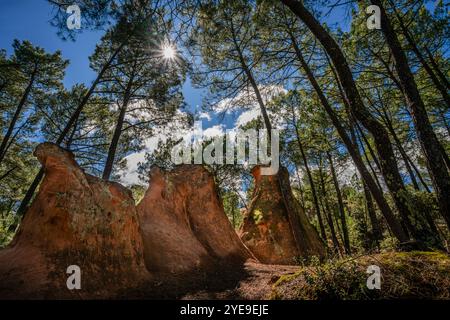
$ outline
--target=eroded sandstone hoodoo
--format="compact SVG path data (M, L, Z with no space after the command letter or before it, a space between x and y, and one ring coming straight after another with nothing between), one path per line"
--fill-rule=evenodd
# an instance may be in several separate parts
M315 256L321 257L325 255L326 249L316 230L311 224L300 205L293 195L290 186L288 172L283 166L276 175L268 175L264 176L260 174L261 166L256 166L252 171L255 180L255 187L252 199L241 229L241 238L244 243L261 262L273 264L296 264L296 258Z
M144 197L137 207L144 244L144 253L146 265L150 272L171 273L182 273L197 270L207 271L215 268L222 262L221 268L228 268L236 264L241 264L252 256L236 234L225 214L217 193L213 177L202 165L180 165L170 171L164 171L157 167L153 167L150 173L149 187Z
M133 288L149 277L143 260L143 246L138 224L134 201L130 192L119 184L102 180L87 174L78 166L70 152L50 143L45 143L38 146L34 153L45 169L45 175L37 195L27 212L13 241L7 248L0 251L0 298L103 298L116 296L125 290ZM71 265L78 265L81 270L81 290L68 290L66 283L68 276L66 268Z

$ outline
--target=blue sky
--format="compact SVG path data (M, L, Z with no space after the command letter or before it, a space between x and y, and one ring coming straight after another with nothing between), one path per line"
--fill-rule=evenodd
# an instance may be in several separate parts
M54 11L53 7L45 0L0 0L0 48L6 49L8 54L12 53L11 45L14 39L25 40L31 41L35 46L39 46L50 52L61 50L64 58L70 60L70 64L66 70L64 82L66 87L70 87L75 84L80 82L88 84L94 79L95 74L89 67L89 62L88 57L93 53L96 44L102 36L103 31L85 31L78 35L76 41L63 41L57 34L57 29L49 24L49 20L53 17ZM187 102L192 107L201 104L201 91L191 88L189 80L185 85L183 89Z
M64 81L65 86L69 88L77 83L84 83L87 85L94 79L95 74L89 67L89 62L88 57L93 53L96 44L102 36L103 31L97 31L85 30L77 36L76 41L63 41L57 34L57 29L49 23L55 12L53 6L49 4L46 0L0 0L0 48L6 49L8 54L12 53L11 45L14 39L25 40L31 41L34 45L39 46L50 52L61 50L64 58L70 60L70 64L66 70ZM192 88L188 79L183 88L183 92L186 100L191 109L201 104L203 91ZM341 23L342 15L333 13L327 20L328 23ZM218 119L214 117L209 121L204 120L207 127L218 123ZM232 119L227 119L226 122L230 121Z
M29 40L33 45L41 47L50 53L60 49L64 58L70 61L64 80L64 84L68 89L77 83L84 83L88 86L95 77L95 73L90 69L88 57L94 52L95 46L101 38L103 31L84 30L77 36L75 41L68 40L64 41L57 34L57 29L49 24L55 13L53 6L45 0L0 0L0 48L5 49L9 55L13 52L11 46L14 39ZM255 115L250 111L243 113L239 112L223 117L210 113L208 118L202 118L204 130L209 128L211 134L224 129L229 129L239 123L239 119L249 120ZM193 88L188 80L183 87L183 92L186 101L191 110L202 103L203 91ZM349 18L343 11L338 9L326 18L328 24L338 24L342 27L349 24ZM136 163L143 159L143 153L129 155L132 164L131 171L135 171Z

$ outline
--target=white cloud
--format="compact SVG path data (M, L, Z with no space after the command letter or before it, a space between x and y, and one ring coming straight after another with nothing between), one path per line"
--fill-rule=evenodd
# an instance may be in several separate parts
M230 98L226 98L220 101L214 106L214 110L219 113L222 112L231 113L232 111L236 111L236 109L252 109L258 106L257 98L255 92L250 89L248 90L244 90L240 92L234 97ZM288 91L280 86L272 85L268 85L266 86L260 86L259 89L263 101L265 104L280 94Z
M207 121L211 121L212 119L211 115L207 112L201 112L199 115L199 119L206 119Z
M203 132L203 136L206 138L212 138L216 136L223 136L225 132L224 133L224 129L223 125L216 125L214 126L213 126L204 130Z
M120 180L124 185L143 184L139 179L137 170L139 162L145 162L145 153L152 153L156 148L161 139L164 143L169 135L174 138L184 138L185 141L190 141L193 136L199 137L203 133L203 138L211 138L225 134L225 126L221 124L205 128L201 132L199 127L191 129L187 129L175 122L163 128L152 137L145 141L145 147L142 151L126 156L127 165L126 169L119 172ZM226 130L234 136L237 128L257 118L260 114L260 109L257 103L255 93L246 91L240 93L234 98L228 98L219 102L214 109L217 112L230 112L237 108L244 109L244 111L236 120L233 128ZM261 92L263 99L266 103L281 93L286 92L284 88L277 86L261 86ZM141 105L137 102L130 109L138 108L134 112L130 113L127 120L131 123L137 119L144 119L149 116L140 110ZM199 120L204 119L210 122L215 115L206 112L199 113ZM184 113L178 109L178 116ZM111 108L117 108L117 106L111 106Z
M257 118L261 115L261 112L259 107L258 107L253 108L253 109L245 111L241 114L240 114L235 123L235 125L236 127L243 126L248 123Z
M165 138L158 135L150 138L145 141L145 149L139 152L134 153L129 155L125 157L127 165L126 170L119 172L120 177L120 182L125 185L133 185L135 184L140 185L144 184L139 178L137 170L139 162L145 162L145 156L146 152L152 153L156 148L160 139Z

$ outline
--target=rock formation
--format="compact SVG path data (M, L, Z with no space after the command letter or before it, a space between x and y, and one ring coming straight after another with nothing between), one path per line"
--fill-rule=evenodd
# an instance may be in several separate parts
M223 262L228 268L233 265L239 265L252 256L236 234L224 212L222 204L217 194L213 176L202 165L181 165L170 171L166 172L157 167L153 167L150 173L149 187L144 197L137 207L144 244L144 255L147 268L150 272L173 273L182 273L197 270L211 270L219 265L223 273Z
M290 188L288 172L283 166L276 175L268 175L264 176L260 174L261 166L256 166L252 171L255 180L255 188L248 212L246 213L241 231L241 238L244 243L262 263L279 264L295 264L298 258L306 258L314 255L321 257L326 254L326 249L315 228L312 226L299 203L294 197Z
M7 248L0 251L0 298L101 298L112 297L143 282L148 276L143 257L143 246L138 224L134 201L130 192L119 184L102 180L87 174L78 166L70 152L50 143L43 143L36 148L35 154L45 169L45 175L37 195L27 212L13 241ZM81 270L81 289L68 290L66 283L68 277L67 268L71 265L78 265Z

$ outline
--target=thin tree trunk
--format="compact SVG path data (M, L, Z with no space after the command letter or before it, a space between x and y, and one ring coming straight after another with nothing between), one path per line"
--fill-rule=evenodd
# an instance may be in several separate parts
M320 208L318 199L317 190L313 178L312 173L309 166L306 154L304 150L303 145L301 141L297 124L295 122L294 126L296 131L296 138L299 148L302 159L305 167L310 185L311 191L313 198L313 202L315 207L319 225L320 232L322 237L325 242L327 239ZM294 123L296 120L294 114ZM294 110L291 111L294 112Z
M15 126L24 107L27 102L30 93L33 86L37 70L35 69L32 74L29 82L17 106L6 133L2 140L2 142L0 145L0 164L5 156L9 140L14 130Z
M382 238L382 233L380 227L379 222L376 216L376 212L373 203L371 194L366 184L363 182L364 195L365 195L367 211L372 228L371 240L373 244L377 247L379 247L379 242Z
M358 130L359 134L362 139L361 143L361 145L363 141L367 148L367 149L373 160L378 170L378 171L382 172L382 169L380 163L377 156L372 148L370 143L364 132L357 122L356 125L356 126Z
M304 164L311 190L314 205L316 213L318 220L320 232L322 238L326 243L327 239L326 234L324 226L319 203L318 198L317 191L313 177L309 166L307 157L302 144L300 137L300 135L296 121L295 112L292 106L292 111L293 117L294 127L296 131L296 138L300 153Z
M74 123L72 131L66 143L66 147L69 151L70 149L74 139L77 128L77 126L79 118Z
M303 190L300 177L298 173L299 168L298 167L296 163L295 166L296 170L296 174L298 181L298 185L300 196L300 200L299 198L302 207L304 208L305 206Z
M402 145L400 140L397 135L393 127L393 125L388 115L384 109L383 111L384 115L387 129L389 130L400 153L403 159L403 161L407 170L414 187L416 190L420 190L418 183L416 179L413 171L410 165L409 157L408 156Z
M296 44L294 37L293 40L293 45L301 65L307 76L309 81L316 92L322 105L330 118L339 135L344 143L356 166L362 177L366 182L372 193L381 211L393 233L401 243L408 242L409 240L402 228L400 224L387 203L381 191L378 187L365 166L357 149L350 139L342 125L340 120L330 105L305 60L300 50Z
M450 89L450 83L445 75L441 70L438 65L429 49L426 46L425 49L426 53L427 51L427 55L435 71L438 75L441 80L441 82L445 85L447 89Z
M122 106L121 107L119 115L113 135L109 148L107 158L103 172L102 179L109 180L113 168L115 156L122 130L127 108L128 106L130 96L131 84L130 86L131 81L130 81L125 94Z
M448 137L450 138L450 127L445 116L445 114L442 110L441 112L440 110L439 115L441 119L442 120L447 132Z
M343 202L342 197L334 165L331 154L327 150L327 155L330 166L333 182L337 197L340 216L344 247L346 254L351 254L350 243L349 239L348 230Z
M125 41L114 52L98 74L97 77L92 84L89 90L83 98L77 108L71 116L68 122L63 130L58 137L55 142L57 145L61 144L74 124L77 122L80 115L84 107L94 92L95 88L117 55L127 42ZM25 214L29 203L33 197L35 191L44 175L44 170L41 168L28 189L17 211L17 215L22 216Z
M336 70L347 100L353 114L369 131L372 135L374 139L379 157L382 173L403 221L404 221L412 231L416 228L411 224L410 217L411 213L408 206L408 194L403 184L398 168L391 143L387 132L383 126L369 111L364 105L353 78L353 76L345 57L337 43L327 31L304 6L302 2L291 0L280 0L290 8L292 12L298 16L311 31L320 42L330 57ZM395 233L403 239L402 241L407 239L406 235L399 229L397 224Z
M402 18L395 8L395 6L393 6L396 16L405 38L422 65L432 81L434 85L441 94L448 108L450 107L450 97L446 88L441 83L424 57L421 52L412 36L405 25Z
M273 143L271 133L272 127L265 104L255 79L245 59L238 42L233 23L231 18L230 24L233 42L238 53L239 59L243 70L255 93L260 109L262 115L269 140ZM303 235L301 231L302 229L300 218L294 208L292 201L294 201L291 196L290 192L286 190L286 186L282 183L283 179L279 171L274 175L277 175L279 186L288 215L288 218L292 234L299 252L303 252L309 248L304 248L304 243L302 240Z
M410 108L417 135L426 159L427 165L430 171L436 195L438 199L440 211L447 223L448 228L450 229L450 176L443 158L442 147L436 136L430 123L426 111L425 106L420 95L414 78L410 68L405 54L396 35L381 0L371 0L372 3L380 8L381 16L381 27L394 59L397 73L401 84L404 89L406 101Z
M366 149L367 144L362 143L362 139L359 135L358 139L362 149L362 153L370 170L375 181L377 185L380 190L383 190L383 187L382 187L378 177L378 175L374 168L373 167L369 158L367 154Z
M260 109L268 135L269 139L271 139L271 132L272 126L263 100L259 89L257 84L254 78L253 74L249 68L239 45L237 41L237 35L235 34L233 22L231 21L230 25L231 27L233 41L235 48L238 53L239 58L241 66L255 93L257 101L260 107Z
M7 171L2 175L0 177L0 181L7 177L9 175L17 168L19 167L16 165L14 166Z
M24 216L27 209L29 203L32 199L35 191L44 175L44 169L41 167L38 173L35 177L32 183L28 189L23 199L22 200L20 205L17 211L17 215L20 216Z
M422 175L418 169L417 167L412 160L408 157L410 164L416 174L416 175L420 181L422 185L427 193L431 193L431 189L430 191L428 184L425 181Z
M340 254L341 253L340 246L339 242L337 238L336 233L334 226L332 215L330 207L328 200L328 195L326 190L326 186L323 175L322 162L322 160L320 156L319 175L320 184L321 188L322 200L325 207L324 213L330 229L331 238L335 249L335 252Z
M442 145L441 143L440 146L440 147L443 158L445 163L448 170L450 170L450 159L447 153L446 152L446 151Z

